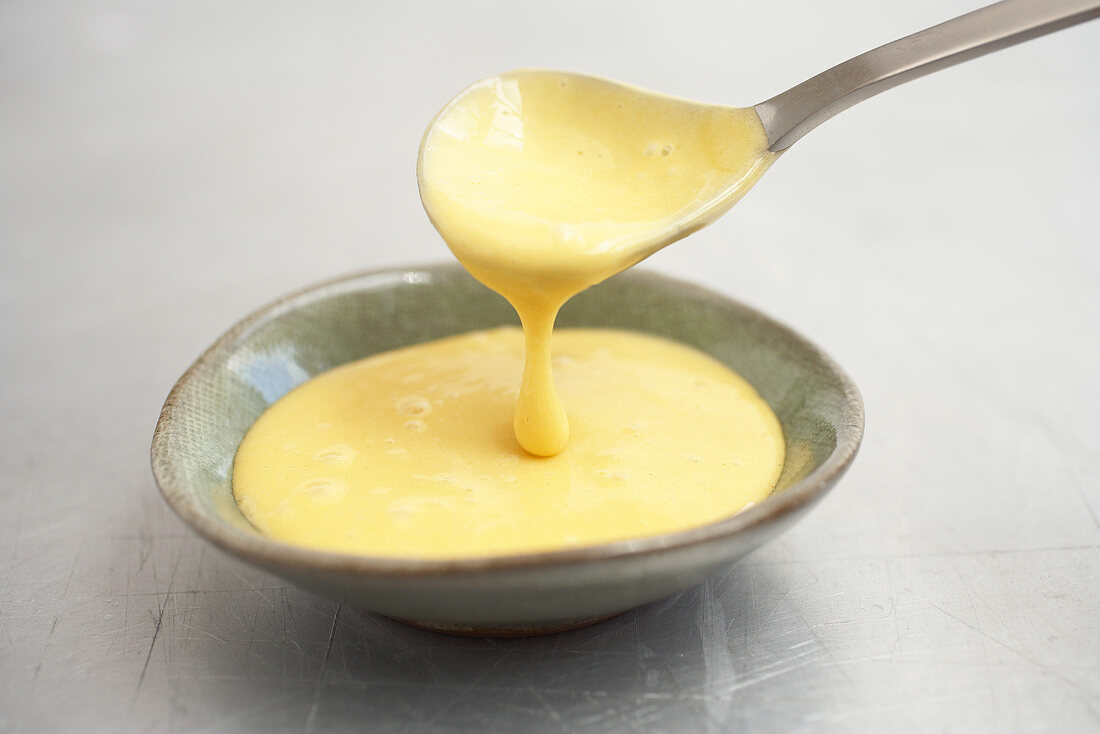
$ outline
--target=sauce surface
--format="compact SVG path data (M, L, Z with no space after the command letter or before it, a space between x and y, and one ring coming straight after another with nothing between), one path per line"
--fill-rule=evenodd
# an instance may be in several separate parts
M248 519L264 533L294 543L330 550L389 557L452 558L544 551L648 536L702 525L733 514L768 495L781 472L785 442L778 420L749 384L722 364L691 347L649 335L609 330L561 330L554 334L554 365L561 394L570 408L573 438L557 456L539 459L519 447L512 436L512 418L524 357L523 335L513 326L438 340L381 354L331 370L299 386L271 406L249 430L236 456L233 482L236 501Z
M511 72L471 85L440 112L422 142L418 171L421 196L428 215L458 259L478 279L507 298L519 314L526 334L526 360L514 418L515 439L530 453L547 456L562 451L569 438L569 422L554 385L549 341L559 307L572 295L632 265L663 246L702 227L729 209L763 174L776 156L768 152L766 135L755 110L700 104L588 76L536 70Z

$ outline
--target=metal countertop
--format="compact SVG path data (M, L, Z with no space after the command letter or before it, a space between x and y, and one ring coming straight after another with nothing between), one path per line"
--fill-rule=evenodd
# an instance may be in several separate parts
M730 731L1096 731L1100 724L1100 247L1097 235L1100 23L1071 29L904 86L847 112L798 143L728 218L652 258L651 267L722 290L787 322L832 353L862 387L869 417L863 452L835 492L781 539L697 588L590 628L541 638L499 641L443 637L321 600L220 554L177 521L154 488L146 451L160 405L177 376L230 322L283 292L345 271L448 257L418 205L413 169L420 133L439 106L467 82L517 65L577 68L700 99L751 104L867 48L973 8L960 0L876 5L788 3L777 26L774 5L635 2L628 13L610 4L274 4L6 3L0 9L0 711L0 731Z

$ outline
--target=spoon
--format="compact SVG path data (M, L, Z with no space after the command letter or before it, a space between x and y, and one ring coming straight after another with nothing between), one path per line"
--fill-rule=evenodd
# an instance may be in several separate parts
M754 107L766 130L771 152L783 151L820 124L861 101L901 84L942 69L1100 16L1100 4L1094 0L1006 0L982 8L871 50L833 67Z
M474 276L509 300L520 316L526 334L526 359L514 423L517 440L528 452L546 457L562 450L569 436L568 422L552 381L550 337L558 309L570 296L634 264L720 217L761 177L777 156L815 127L852 105L897 85L951 65L1099 16L1097 0L1005 0L869 51L832 68L750 109L697 103L586 75L540 70L519 70L484 79L465 89L439 113L424 136L417 165L418 184L426 212L455 255Z

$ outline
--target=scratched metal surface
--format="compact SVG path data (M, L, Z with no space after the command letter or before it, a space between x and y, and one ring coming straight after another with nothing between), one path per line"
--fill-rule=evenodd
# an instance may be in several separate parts
M412 167L421 128L450 93L486 73L526 64L583 69L698 98L751 104L857 51L971 8L965 0L879 3L870 18L863 2L789 3L781 27L767 24L777 5L635 3L621 16L610 5L416 4L406 9L347 5L43 3L21 0L0 8L0 731L325 731L370 728L398 731L910 731L1096 731L1100 717L1100 422L1100 245L1097 234L1100 24L1073 29L904 87L852 110L801 141L729 218L652 259L653 267L717 287L777 315L828 348L863 387L870 421L864 451L837 491L787 536L698 588L591 628L539 639L491 641L441 637L323 601L225 557L194 537L162 504L147 467L148 440L161 402L177 375L229 322L282 292L347 270L446 257L418 205Z

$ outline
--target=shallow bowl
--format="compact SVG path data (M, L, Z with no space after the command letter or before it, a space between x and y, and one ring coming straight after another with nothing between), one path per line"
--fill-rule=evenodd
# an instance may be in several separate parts
M836 483L856 454L863 432L863 408L856 386L830 358L792 330L723 295L653 273L626 272L573 298L560 313L558 325L631 329L668 337L703 350L743 375L777 413L786 438L786 461L776 488L767 500L748 510L707 526L653 537L550 552L453 560L391 559L319 551L283 543L260 534L239 511L232 497L231 474L234 455L246 431L267 407L298 384L333 367L399 346L518 321L509 305L455 265L363 272L308 288L266 306L232 327L187 370L166 399L152 441L152 470L165 499L187 524L220 549L304 588L350 605L442 631L490 635L542 633L582 625L670 595L733 563L790 526Z

